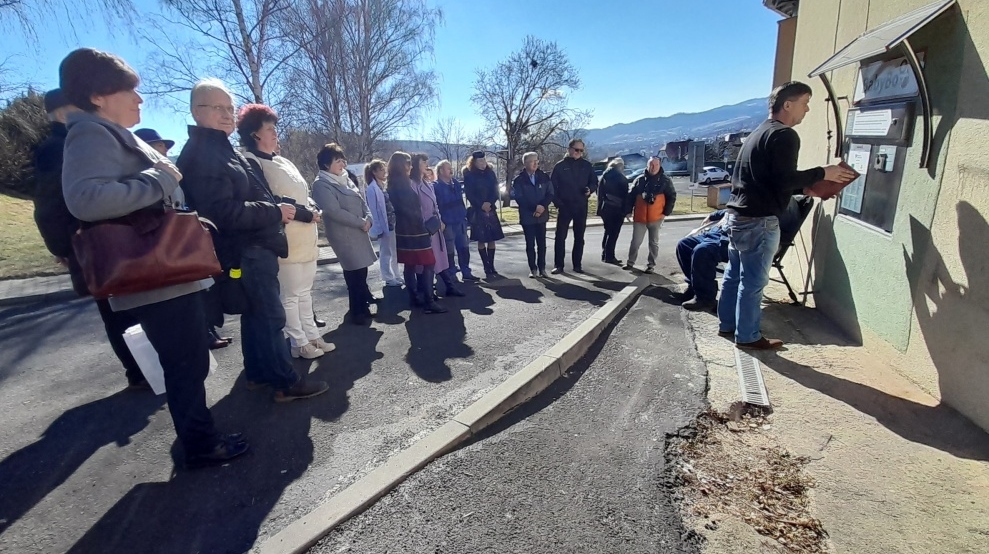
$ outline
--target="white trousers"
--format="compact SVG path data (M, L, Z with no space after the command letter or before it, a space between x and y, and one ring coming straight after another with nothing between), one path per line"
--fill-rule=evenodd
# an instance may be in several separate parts
M403 281L402 273L400 272L397 260L396 236L393 231L378 239L379 247L379 262L381 278L386 283L394 283Z
M654 268L659 254L659 233L663 223L663 218L657 221L650 223L633 223L633 231L627 263L633 265L637 258L638 251L647 232L649 239L647 268Z
M292 346L300 347L321 336L314 322L311 292L317 268L316 260L309 262L280 264L278 276L281 300L286 316L286 323L283 332L290 338Z

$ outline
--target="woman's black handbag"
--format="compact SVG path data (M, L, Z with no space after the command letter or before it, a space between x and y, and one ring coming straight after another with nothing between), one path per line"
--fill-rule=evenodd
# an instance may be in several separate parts
M605 194L599 210L599 214L602 218L609 219L619 219L625 216L624 202L620 200L617 196L609 194Z
M436 216L432 216L431 218L427 219L424 223L425 228L430 235L436 234L441 229L441 223L440 218Z

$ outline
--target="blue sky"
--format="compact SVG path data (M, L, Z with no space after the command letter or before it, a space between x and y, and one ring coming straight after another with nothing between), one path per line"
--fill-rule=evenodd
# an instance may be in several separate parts
M520 47L525 34L556 41L564 49L582 76L583 87L569 96L571 106L593 110L592 128L681 112L694 112L769 94L771 84L778 16L755 0L638 0L586 1L503 0L497 1L433 0L444 11L444 21L436 30L434 64L439 75L440 105L425 116L418 133L424 135L438 118L457 117L470 132L483 126L470 100L476 67L490 67ZM119 29L107 29L100 19L70 28L53 24L34 45L7 32L3 53L20 79L46 89L57 85L57 64L68 51L81 45L117 52L140 71L150 49ZM181 144L185 140L186 117L148 98L141 126L152 126ZM140 9L155 9L157 2L152 0L137 0Z

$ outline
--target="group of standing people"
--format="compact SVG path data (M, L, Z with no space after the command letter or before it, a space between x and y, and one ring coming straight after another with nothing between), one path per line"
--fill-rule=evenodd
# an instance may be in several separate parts
M319 333L311 293L316 273L318 224L322 223L341 266L348 291L350 321L363 326L375 316L371 308L380 301L368 288L368 267L378 260L385 286L406 288L411 303L428 314L443 313L435 286L441 281L445 296L463 296L456 274L465 282L477 281L471 270L469 242L475 241L487 279L500 278L495 265L496 243L505 236L494 208L499 196L498 181L483 152L472 153L457 181L453 163L445 159L429 169L427 155L395 152L388 161L375 160L365 166L365 189L348 170L345 153L338 144L327 144L317 153L318 176L309 184L292 162L278 155L277 115L270 107L252 103L236 111L228 88L214 78L198 82L191 90L189 138L175 164L164 154L171 145L151 130L136 135L128 130L140 122L139 76L124 60L112 54L82 47L69 54L59 66L60 89L46 96L54 137L38 151L39 201L36 218L50 250L71 268L78 265L68 241L77 229L146 212L191 208L214 224L213 242L223 275L97 300L113 349L124 365L130 385L139 386L144 379L120 336L128 326L139 323L161 359L170 413L189 467L220 463L245 453L249 446L242 434L218 432L206 403L204 382L209 370L209 349L220 339L213 330L225 314L240 314L246 389L271 389L276 403L311 398L328 390L327 382L306 379L293 369L292 358L317 358L335 349ZM558 208L553 274L564 272L567 234L573 225L572 269L580 274L589 196L596 191L605 228L602 261L618 265L615 250L622 219L633 216L633 237L626 268L633 268L641 241L649 234L648 272L655 267L661 221L672 212L677 195L658 158L650 158L646 172L629 185L620 160L613 161L599 184L579 138L568 145L568 155L548 174L540 170L536 152L523 155L523 168L511 183L523 227L530 277L545 277L546 230L551 202ZM785 196L821 178L844 178L838 165L797 173L795 135L788 129L806 114L809 88L793 85L773 93L773 118L751 136L739 159L740 176L724 219L731 243L719 313L723 333L734 333L739 346L776 347L779 342L761 338L752 311L768 268L761 268L779 230L774 220ZM243 148L234 148L229 138L236 130Z

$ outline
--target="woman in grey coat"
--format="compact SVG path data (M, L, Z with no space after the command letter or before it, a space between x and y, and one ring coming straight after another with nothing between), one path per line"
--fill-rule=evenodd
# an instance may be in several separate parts
M173 164L127 130L140 122L140 105L143 101L136 89L140 78L123 60L109 53L85 48L73 51L61 62L60 85L70 102L84 111L70 114L64 153L62 184L67 207L84 225L119 218L144 210L161 210L177 190L182 176ZM135 316L158 355L163 370L169 411L185 454L186 466L193 467L221 463L244 453L249 447L240 434L222 435L217 432L206 403L204 382L209 372L209 343L205 332L206 320L201 292L212 283L207 279L109 298L113 311L126 310Z
M366 325L372 316L369 306L379 300L372 295L367 284L368 267L378 261L368 234L373 222L368 206L356 184L351 181L346 170L346 160L342 148L334 143L324 145L317 157L317 165L321 169L312 187L312 197L320 208L327 238L339 260L348 289L350 317L352 322L359 325Z

